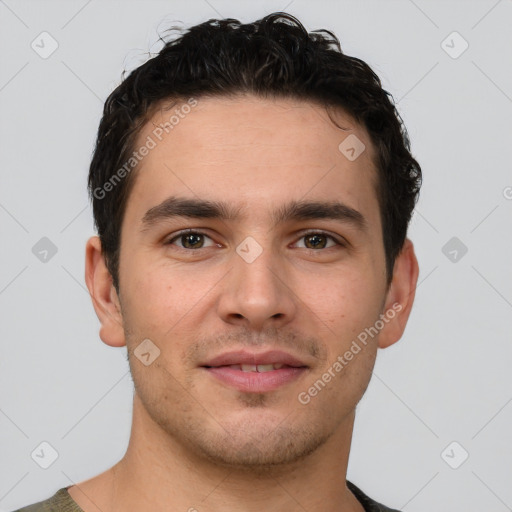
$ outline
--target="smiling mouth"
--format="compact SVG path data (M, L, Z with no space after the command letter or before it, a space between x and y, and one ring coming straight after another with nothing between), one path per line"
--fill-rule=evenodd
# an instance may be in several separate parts
M251 364L237 364L225 365L216 367L210 366L205 366L205 368L229 368L240 371L245 372L257 372L261 373L268 372L281 369L282 368L292 368L294 367L285 364L279 363L273 363L269 364L257 364L259 365Z
M212 385L219 384L223 387L249 393L258 393L274 391L291 383L307 372L310 368L299 357L285 351L273 349L262 352L255 352L244 348L228 352L222 353L202 363L200 369L212 377Z
M202 366L201 368L209 374L215 381L225 387L247 393L259 393L275 391L292 383L306 372L309 368L305 366L296 367L280 363L273 364L233 364L221 366Z

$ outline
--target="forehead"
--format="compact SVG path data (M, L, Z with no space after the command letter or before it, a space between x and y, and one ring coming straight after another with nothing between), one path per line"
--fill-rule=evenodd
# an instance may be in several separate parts
M154 110L151 117L139 134L135 146L140 147L150 141L152 148L137 166L135 183L132 193L137 201L128 200L128 209L132 210L136 204L140 216L170 195L177 195L229 202L247 209L256 204L271 206L294 200L327 198L341 199L355 209L376 207L376 192L377 176L374 164L374 150L366 130L340 109L330 110L331 118L324 107L318 104L289 98L264 99L250 95L177 100Z
M179 154L185 155L188 150L194 148L194 153L207 146L209 151L231 152L230 157L238 155L243 159L248 151L255 152L259 146L270 159L277 155L269 151L270 147L278 147L283 153L290 149L295 153L302 147L296 157L309 158L319 162L325 161L325 151L337 157L340 152L339 143L348 136L355 137L365 145L363 159L373 165L375 152L365 128L339 107L326 107L315 102L286 97L280 98L262 98L249 94L237 94L230 96L221 96L177 99L159 103L150 110L150 118L137 138L140 146L148 136L152 137L158 145L175 142L176 146L185 141L186 145ZM237 142L236 155L232 150ZM240 145L246 142L246 149ZM346 152L345 156L354 156Z

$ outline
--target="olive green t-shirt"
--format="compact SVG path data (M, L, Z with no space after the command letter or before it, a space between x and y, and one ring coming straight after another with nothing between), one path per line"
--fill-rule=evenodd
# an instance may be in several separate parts
M46 500L24 507L12 512L84 512L72 498L65 487L58 490L53 496ZM365 512L401 512L395 509L391 509L383 505L376 502L370 498L351 482L347 481L347 485L350 490L355 496L364 508Z

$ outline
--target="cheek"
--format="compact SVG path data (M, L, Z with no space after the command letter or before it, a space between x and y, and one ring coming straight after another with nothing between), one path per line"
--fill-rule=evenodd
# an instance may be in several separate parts
M158 346L162 346L164 333L169 330L176 321L176 317L179 313L179 308L183 306L183 300L177 301L175 297L177 283L173 283L171 278L157 268L153 268L139 258L134 258L124 266L124 273L121 277L121 293L124 323L133 344L140 340L148 338L155 342Z
M177 346L180 339L185 338L192 324L197 330L197 322L192 322L195 315L209 305L210 296L206 293L220 278L213 272L206 272L186 269L184 265L180 266L173 265L169 260L161 259L152 261L144 260L143 254L132 259L130 265L126 265L122 283L124 288L125 306L124 316L127 323L135 329L139 336L146 337L153 339L162 347Z
M326 324L334 334L338 334L344 337L348 335L357 335L359 331L368 325L373 323L378 316L382 299L380 283L376 282L372 269L359 270L351 268L323 279L321 286L307 286L307 282L312 284L308 278L300 296L305 297L304 301L314 312L320 320Z

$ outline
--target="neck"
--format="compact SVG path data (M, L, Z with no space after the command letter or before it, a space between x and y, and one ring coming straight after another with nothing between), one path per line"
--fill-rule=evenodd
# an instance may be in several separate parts
M278 467L253 468L220 466L213 461L207 460L173 439L150 418L135 393L132 430L129 445L125 455L116 465L86 485L78 485L79 489L69 493L86 512L97 512L98 508L105 512L138 512L142 511L179 510L194 512L259 512L263 510L270 512L314 510L362 512L363 508L346 486L346 476L355 412L347 416L334 434L314 452L297 461Z

